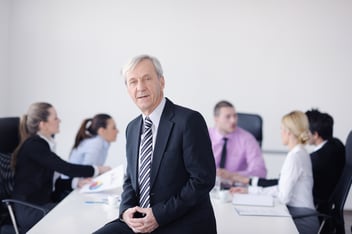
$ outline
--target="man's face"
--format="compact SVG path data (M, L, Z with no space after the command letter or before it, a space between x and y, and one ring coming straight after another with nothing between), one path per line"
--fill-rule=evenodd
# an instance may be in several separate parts
M150 60L145 59L136 65L134 69L126 73L126 84L128 92L132 99L142 112L147 116L154 111L161 101L163 97L163 92L165 83L163 77L158 77L153 64Z
M310 137L308 143L311 145L316 145L317 143L318 134L317 132L311 133L313 132L310 132L309 137Z
M221 107L219 110L218 116L217 114L214 119L215 121L215 125L216 127L219 131L221 133L224 135L228 134L232 132L236 129L238 117L236 111L233 107Z

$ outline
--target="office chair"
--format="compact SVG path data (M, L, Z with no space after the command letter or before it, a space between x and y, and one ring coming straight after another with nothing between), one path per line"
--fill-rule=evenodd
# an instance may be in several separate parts
M345 166L340 179L338 183L332 196L331 203L331 214L334 226L337 234L345 234L344 219L344 207L346 200L348 196L352 181L352 131L350 131L346 141L345 147L346 151L346 159Z
M333 193L330 198L329 203L329 212L326 214L324 214L317 212L300 216L296 216L291 218L296 219L303 218L309 216L317 216L322 218L322 222L318 233L324 233L345 234L344 219L344 207L346 200L348 196L352 181L352 131L350 131L346 141L346 156L345 165L341 176L335 188ZM332 227L327 227L326 225L327 221L330 221ZM331 231L329 228L335 229Z
M13 199L10 199L14 184L14 175L11 169L11 155L19 143L19 127L20 117L6 117L4 118L0 118L0 183L0 199L2 200L1 209L1 215L3 223L0 228L0 233L17 233L15 234L21 233L17 225L15 213L12 206L15 203L19 205L24 205L32 208L37 209L43 213L43 217L47 211L40 207L29 203ZM8 215L11 220L12 224L7 223Z
M19 141L18 131L19 121L19 117L7 117L5 118L0 118L0 200L2 200L10 197L13 189L13 179L14 175L11 169L10 164L11 158L11 154L16 147ZM6 206L0 203L1 221L1 225L8 222L9 214Z
M241 113L237 113L238 117L238 126L246 130L252 134L256 139L261 147L262 146L263 134L262 136L263 121L261 116L257 114Z

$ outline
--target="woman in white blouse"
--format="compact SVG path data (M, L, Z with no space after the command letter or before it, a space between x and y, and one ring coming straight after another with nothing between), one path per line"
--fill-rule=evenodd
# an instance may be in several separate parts
M315 210L312 193L313 183L312 169L310 157L304 146L309 141L309 125L307 117L302 111L293 111L283 116L281 123L281 135L282 143L288 147L289 151L281 169L279 180L268 180L260 178L248 178L235 175L231 180L241 182L250 185L246 188L240 187L234 187L229 190L233 193L268 194L277 197L281 203L286 204L292 216L313 213ZM317 233L319 226L319 222L316 216L305 217L307 218L294 219L295 223L300 233Z

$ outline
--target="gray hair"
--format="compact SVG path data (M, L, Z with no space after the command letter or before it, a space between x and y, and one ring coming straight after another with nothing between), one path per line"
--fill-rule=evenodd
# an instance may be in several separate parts
M158 59L155 57L148 55L140 55L133 58L122 68L121 73L123 77L125 80L126 82L126 77L127 73L135 68L141 61L146 60L150 60L152 63L154 67L158 77L163 77L163 70L161 65Z

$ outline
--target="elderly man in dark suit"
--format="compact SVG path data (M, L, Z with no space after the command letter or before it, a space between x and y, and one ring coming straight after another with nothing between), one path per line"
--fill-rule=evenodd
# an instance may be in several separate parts
M209 195L210 191L214 185L216 173L215 164L210 141L206 124L203 118L198 112L173 104L169 99L165 98L163 93L165 82L161 66L158 60L154 56L142 55L132 59L122 70L129 94L143 114L130 122L126 130L127 171L123 187L122 200L120 206L120 218L109 223L95 233L144 233L191 234L195 233L210 234L216 233L216 222Z

